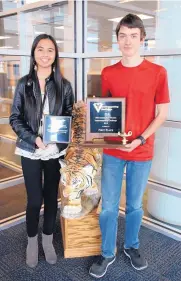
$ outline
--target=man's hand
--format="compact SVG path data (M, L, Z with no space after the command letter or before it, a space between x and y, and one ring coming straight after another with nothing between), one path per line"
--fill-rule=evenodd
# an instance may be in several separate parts
M139 146L140 146L141 142L141 140L140 139L136 139L134 140L130 143L124 146L125 147L117 148L118 149L122 151L131 152L132 151Z
M39 137L37 137L35 142L39 149L40 148L44 150L46 147L42 141L43 140Z

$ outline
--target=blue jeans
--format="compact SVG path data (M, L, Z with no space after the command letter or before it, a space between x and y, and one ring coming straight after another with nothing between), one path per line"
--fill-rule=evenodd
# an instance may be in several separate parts
M139 248L139 240L138 236L141 224L143 214L142 203L142 199L146 186L151 166L152 161L128 161L117 158L104 154L103 155L102 179L101 183L102 187L102 210L100 214L99 220L102 237L102 255L105 257L111 257L115 256L116 243L117 233L118 219L120 199L123 175L124 173L124 169L126 166L126 215L125 236L125 240L124 247L127 248L133 247L134 248Z

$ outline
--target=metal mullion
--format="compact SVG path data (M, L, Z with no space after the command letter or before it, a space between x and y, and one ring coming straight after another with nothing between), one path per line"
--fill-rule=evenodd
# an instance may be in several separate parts
M148 188L153 189L157 191L163 192L164 193L169 194L173 196L181 198L181 189L178 188L170 185L167 185L152 179L149 179L147 185Z
M78 51L73 53L59 52L59 56L61 57L68 58L78 58L82 59L99 58L121 58L121 56L120 52L105 52L87 53L82 53L82 50L76 50ZM179 50L176 54L176 50L175 49L175 53L171 52L170 53L163 50L161 53L155 52L155 54L148 52L141 53L141 56L157 56L167 57L176 56L181 56L181 50ZM0 54L3 55L14 55L21 56L21 55L25 56L29 56L29 53L25 51L19 50L14 50L0 49ZM81 37L79 36L78 36L79 38ZM83 45L83 42L82 43Z
M76 84L77 100L82 100L83 94L83 67L82 52L83 46L82 39L83 41L82 35L82 31L83 27L82 23L83 19L83 1L75 1L76 11L75 15L76 19L76 70L75 68L76 74Z
M0 118L0 125L5 124L9 124L9 117L2 117L4 118Z
M164 124L161 126L171 128L176 128L181 129L181 121L167 120L166 120Z
M83 42L83 49L82 47L83 52L82 56L84 56L85 53L87 53L87 27L88 13L87 15L88 9L88 0L84 0L83 9L83 34L82 32L83 39L82 44ZM83 83L82 82L83 92L83 99L84 101L87 96L87 74L85 70L86 70L86 59L87 58L83 57Z

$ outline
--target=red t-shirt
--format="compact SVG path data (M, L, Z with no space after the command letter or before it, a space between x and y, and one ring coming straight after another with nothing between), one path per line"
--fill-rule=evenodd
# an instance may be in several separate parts
M102 96L108 96L109 91L113 97L126 97L126 117L125 132L132 131L132 136L127 139L131 141L143 133L153 120L155 117L156 104L169 103L169 93L168 88L167 73L164 67L150 62L144 59L141 64L135 67L124 67L121 62L114 64L103 69L101 77L102 81ZM104 153L105 153L124 160L141 161L151 160L153 158L154 138L154 134L148 138L143 146L139 146L131 152L127 152L116 149L104 149Z

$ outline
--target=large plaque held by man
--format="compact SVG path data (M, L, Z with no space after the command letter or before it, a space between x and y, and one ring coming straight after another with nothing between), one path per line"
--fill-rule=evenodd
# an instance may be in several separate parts
M110 148L124 146L128 143L127 137L131 136L132 132L125 133L125 120L126 98L115 98L111 97L99 98L92 98L87 98L87 107L86 130L86 139L85 146L98 147L106 147Z

